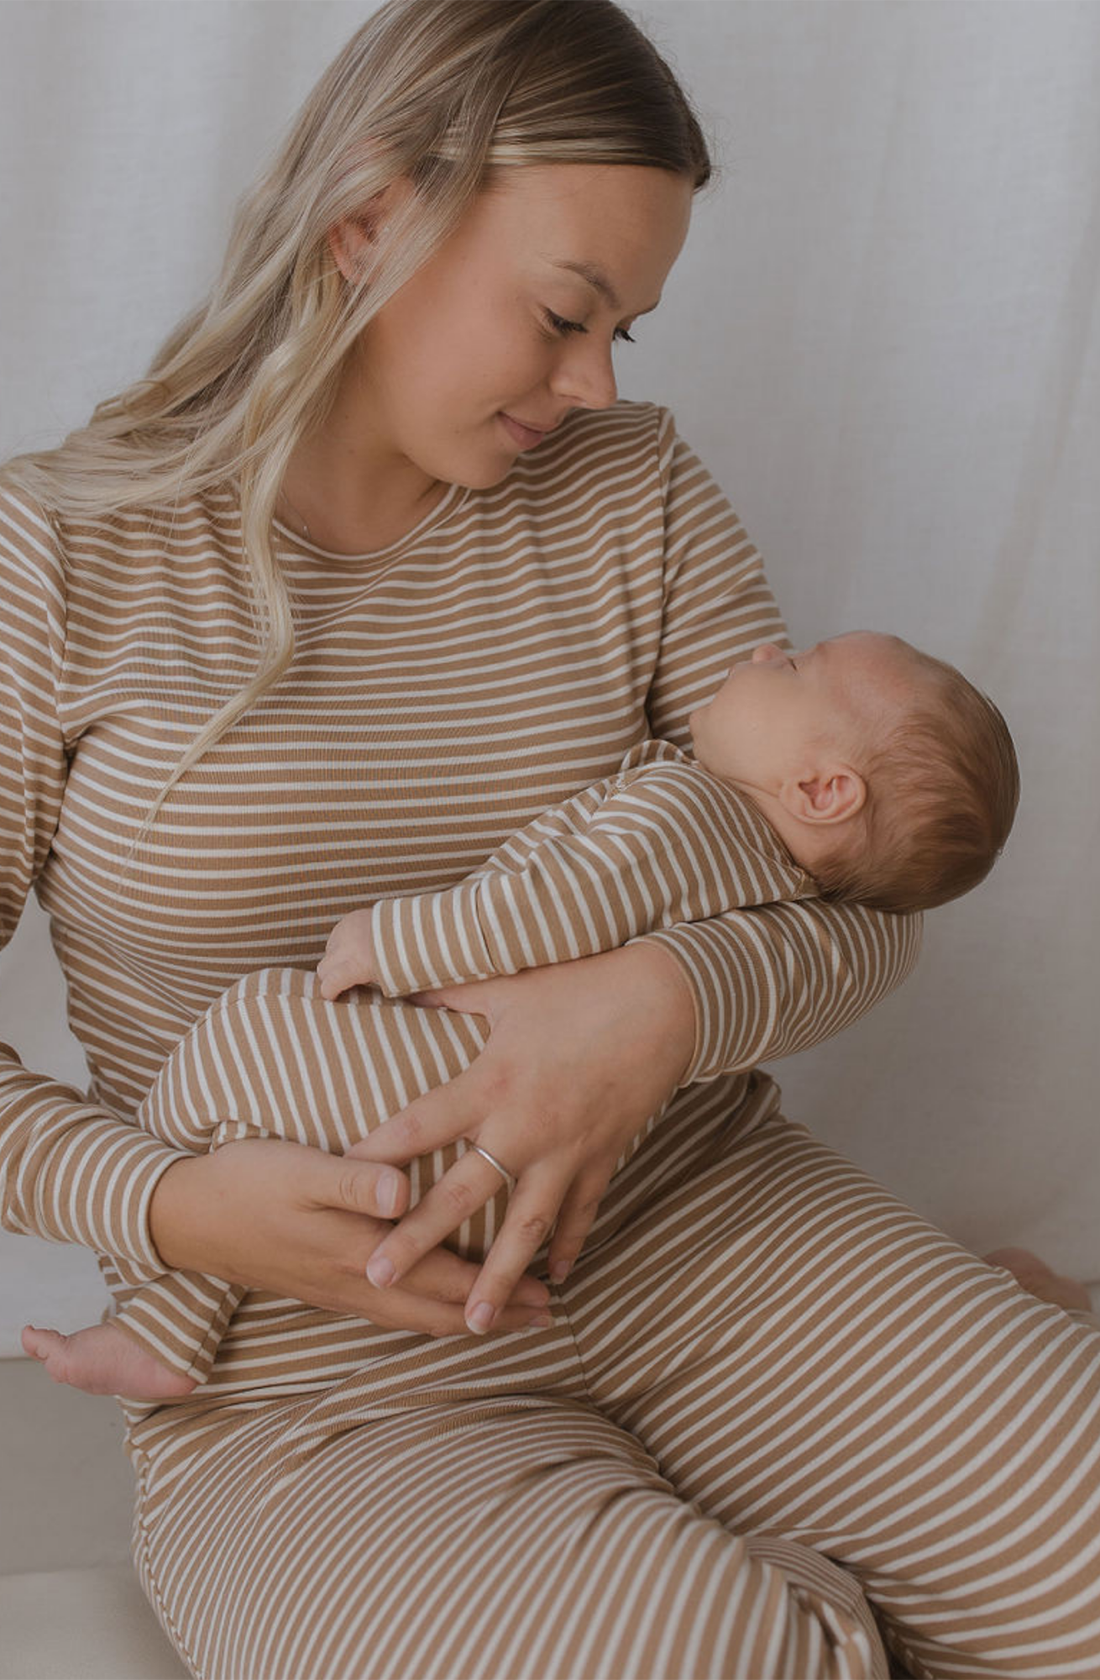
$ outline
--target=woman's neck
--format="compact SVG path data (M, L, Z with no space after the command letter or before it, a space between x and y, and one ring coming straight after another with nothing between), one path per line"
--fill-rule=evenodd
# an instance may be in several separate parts
M364 404L349 393L345 381L320 427L296 445L284 477L278 512L286 524L316 546L338 553L356 556L391 546L419 524L444 497L450 486L428 475L365 423Z
M284 477L282 493L277 511L285 524L314 545L331 552L351 555L366 554L392 546L418 525L442 499L450 486L418 475L415 482L395 474L381 482L372 475L359 473L352 467L303 456L296 450Z

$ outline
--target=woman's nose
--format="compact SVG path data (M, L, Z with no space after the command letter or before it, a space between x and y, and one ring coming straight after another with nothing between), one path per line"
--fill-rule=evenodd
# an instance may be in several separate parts
M555 395L563 397L576 406L592 409L601 409L611 406L617 399L617 384L609 347L603 347L591 339L569 343L567 355L563 357L551 382Z
M783 657L781 649L775 644L763 644L754 649L752 656L752 663L760 663L769 661L777 657Z

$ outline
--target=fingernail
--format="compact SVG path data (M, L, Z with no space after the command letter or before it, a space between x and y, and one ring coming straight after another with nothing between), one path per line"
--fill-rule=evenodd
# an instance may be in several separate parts
M555 1284L559 1284L565 1281L571 1269L570 1262L560 1261L553 1264L549 1270L550 1280Z
M527 1328L542 1330L551 1328L553 1324L553 1319L549 1313L540 1313L529 1319Z
M471 1309L466 1320L469 1328L476 1333L483 1334L491 1327L495 1316L495 1311L491 1304L486 1302L481 1302Z
M377 1188L377 1200L380 1212L387 1218L396 1212L401 1188L401 1180L395 1172L386 1172L380 1176Z
M375 1287L384 1288L389 1286L395 1279L395 1269L393 1264L386 1256L374 1256L369 1262L367 1268L367 1278Z

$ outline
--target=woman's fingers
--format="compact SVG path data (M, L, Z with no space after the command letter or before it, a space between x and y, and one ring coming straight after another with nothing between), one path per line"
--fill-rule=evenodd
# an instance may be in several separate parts
M439 1300L464 1306L479 1272L479 1265L460 1258L449 1251L437 1248L430 1252L410 1270L402 1280L402 1287L414 1288ZM509 1300L509 1307L522 1314L545 1309L549 1298L546 1285L534 1277L523 1275L518 1280Z
M475 1266L446 1251L436 1249L417 1263L396 1287L375 1293L374 1298L382 1304L374 1310L400 1309L401 1324L406 1324L410 1319L419 1320L427 1332L435 1336L468 1334L464 1306L478 1270ZM532 1277L520 1277L492 1327L499 1334L547 1323L548 1292L545 1285Z
M316 1205L341 1208L351 1212L387 1219L398 1218L408 1207L410 1188L407 1176L395 1167L310 1151L303 1159L303 1171L311 1170L315 1181L312 1192Z
M410 995L410 1001L419 1006L445 1008L461 1013L471 1013L489 1016L496 986L495 979L422 989Z
M374 1252L367 1266L367 1277L376 1287L386 1288L404 1277L415 1265L494 1196L501 1186L501 1176L485 1158L474 1151L468 1151L440 1179L388 1235Z
M547 1166L535 1166L522 1176L509 1202L507 1214L471 1292L466 1308L466 1325L474 1332L481 1333L498 1328L500 1314L521 1277L553 1228L568 1182L558 1171Z
M372 1254L394 1227L372 1211L383 1175L379 1168L278 1139L249 1139L229 1143L209 1155L181 1157L160 1176L150 1221L154 1244L165 1266L210 1271L237 1284L296 1299L325 1310L359 1316L381 1327L438 1336L467 1334L463 1306L477 1275L478 1267L444 1250L426 1256L398 1288L374 1289L364 1274ZM537 1279L522 1279L497 1326L500 1331L519 1330L543 1316L549 1292ZM409 1190L402 1175L387 1167L405 1198Z
M398 1286L390 1291L369 1291L370 1298L362 1302L358 1309L362 1316L379 1327L407 1330L436 1337L469 1335L462 1305L437 1300ZM529 1304L510 1303L500 1314L493 1327L495 1334L506 1334L530 1328L544 1328L550 1321L546 1307L536 1308Z
M349 1150L344 1158L398 1164L407 1162L462 1138L468 1129L476 1129L484 1119L485 1101L478 1102L472 1069L427 1092L374 1130Z
M475 1153L461 1158L454 1172L469 1160L474 1169L459 1175L458 1185L448 1185L449 1174L429 1194L434 1198L441 1189L445 1195L436 1208L428 1207L426 1220L421 1214L430 1198L426 1197L399 1225L384 1231L381 1244L371 1232L366 1239L375 1245L363 1269L371 1286L384 1291L399 1280L415 1295L444 1303L464 1303L478 1274L478 1266L438 1246L464 1218L477 1211L499 1188L499 1175ZM399 1181L399 1213L407 1206L409 1187L404 1175L391 1168L377 1169L366 1163L348 1162L348 1157L320 1157L319 1166L342 1168L334 1185L340 1201L333 1202L331 1179L323 1191L319 1184L314 1193L323 1204L362 1214L372 1211L364 1203L373 1196L371 1181L381 1173ZM528 1321L531 1311L545 1308L548 1298L547 1286L533 1277L520 1277L507 1302L514 1311L508 1321L513 1329ZM459 1310L457 1329L445 1333L460 1333L465 1327ZM384 1248L381 1270L374 1262Z
M601 1201L614 1170L614 1162L605 1172L599 1171L578 1177L567 1192L558 1215L548 1254L548 1268L551 1281L559 1284L567 1277L580 1253L598 1212Z

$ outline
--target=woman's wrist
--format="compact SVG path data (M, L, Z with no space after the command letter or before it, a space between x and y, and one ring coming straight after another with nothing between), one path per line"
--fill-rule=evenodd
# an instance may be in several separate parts
M665 946L642 937L609 954L620 960L619 967L625 971L627 963L641 995L639 1008L654 1030L658 1047L663 1052L670 1076L669 1091L676 1090L681 1085L693 1061L697 1035L696 1000L688 975L671 951Z
M205 1251L199 1211L210 1206L210 1200L215 1194L211 1171L212 1156L188 1156L173 1161L159 1177L150 1200L148 1218L150 1240L166 1270L193 1269L216 1270L210 1254Z

